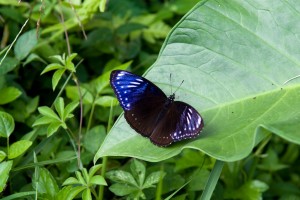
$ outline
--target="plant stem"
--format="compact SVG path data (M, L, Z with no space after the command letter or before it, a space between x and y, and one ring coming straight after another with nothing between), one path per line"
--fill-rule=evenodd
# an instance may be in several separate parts
M113 112L113 101L111 101L110 112L108 121L107 130L107 135L110 130L112 125L110 124L112 124ZM107 165L108 158L107 157L103 157L102 159L102 163L101 176L103 176L105 178L106 169ZM103 199L104 193L104 185L100 185L99 190L99 194L98 199L101 200Z
M201 200L207 200L211 199L211 197L215 188L219 178L222 171L223 165L224 167L224 162L222 161L216 160L216 162L213 169L210 174L209 178L207 182L204 190L200 199Z

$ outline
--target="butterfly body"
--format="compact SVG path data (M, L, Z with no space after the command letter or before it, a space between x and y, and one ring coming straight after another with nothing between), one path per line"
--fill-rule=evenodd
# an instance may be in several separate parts
M197 137L203 127L203 120L199 113L191 106L181 101L175 101L175 94L171 94L168 98L163 91L151 82L144 78L123 70L116 70L111 73L110 82L113 89L125 113L125 119L134 130L144 136L150 138L151 142L159 146L167 146L174 142L185 139Z

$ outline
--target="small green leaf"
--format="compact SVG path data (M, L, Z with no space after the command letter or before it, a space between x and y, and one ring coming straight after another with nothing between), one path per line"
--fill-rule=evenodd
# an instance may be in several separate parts
M116 183L109 187L109 190L115 194L115 195L120 196L125 196L135 192L139 190L138 188L130 185L120 184L121 183Z
M144 164L136 159L134 159L131 163L130 167L131 169L132 175L134 176L135 180L139 181L138 182L138 185L141 187L143 184L145 180L146 169Z
M48 117L59 121L60 119L56 113L50 108L46 106L41 106L43 107L39 107L38 110L41 114Z
M19 156L24 153L25 153L26 150L32 145L32 141L25 140L22 140L18 141L12 144L9 148L8 157L9 159L13 159Z
M154 187L154 184L158 183L161 178L164 178L162 177L166 174L159 171L158 172L154 172L147 176L145 183L143 184L143 188L147 188Z
M5 159L7 155L6 154L4 151L0 151L0 163Z
M47 72L54 70L60 69L64 69L64 66L60 64L56 63L52 63L52 64L47 65L45 69L41 72L41 75Z
M97 164L99 165L94 165L94 166L90 168L89 173L89 177L92 178L97 171L100 170L101 166L102 168L102 164Z
M72 185L81 184L77 179L73 177L70 177L64 181L62 185L64 186L67 185Z
M92 200L91 192L89 188L87 188L87 189L83 191L82 195L82 199L85 200Z
M78 101L80 99L79 96L79 92L77 87L75 86L67 86L66 89L66 93L67 97L73 100L74 101ZM86 88L82 86L80 88L82 95L83 100L83 104L92 104L94 100L94 98L91 92L86 89ZM87 86L89 85L85 85L83 86Z
M106 107L115 106L119 104L117 98L110 96L101 96L97 98L95 102L95 104L101 106Z
M16 59L12 57L6 57L4 61L4 63L3 61L0 67L0 76L4 75L10 71L11 71L15 68L16 68L19 63L20 62ZM3 57L0 57L0 61L2 58Z
M113 170L115 171L110 171L106 173L106 177L111 180L117 182L122 183L126 183L123 185L130 184L134 186L138 187L138 185L135 180L133 176L128 172L120 170Z
M6 183L8 179L10 170L11 170L13 163L13 161L3 161L5 162L1 162L0 165L0 193L3 191L6 185Z
M89 183L92 184L99 185L103 185L107 186L107 183L103 177L99 175L95 175L97 176L93 176L90 181Z
M26 107L26 112L30 114L32 113L37 109L39 101L39 96L37 96L33 98L29 100L29 101Z
M236 199L245 199L249 200L256 199L262 199L262 193L268 189L269 188L267 184L261 181L257 180L253 180L248 182L243 185L238 189L227 191L225 194L225 198Z
M76 171L75 173L78 180L82 185L86 185L86 181L84 179L82 175L79 171Z
M14 52L17 59L20 60L24 59L31 51L35 46L37 43L37 35L36 29L34 29L27 32L26 32L19 37L15 45Z
M100 0L99 7L100 12L104 12L105 10L107 0Z
M23 64L23 66L25 66L30 63L34 61L39 61L43 63L44 64L46 64L46 61L44 60L38 55L34 53L30 53L29 56L28 56Z
M86 168L83 168L81 171L84 179L86 183L89 183L90 179L89 181L89 176Z
M97 150L100 146L104 140L106 136L106 130L104 126L102 125L98 125L100 126L96 126L91 129L84 135L83 142L83 147L90 152L94 154L95 154ZM94 139L97 138L97 140Z
M61 55L63 56L59 55L55 55L49 57L56 61L64 65L65 65L65 54Z
M22 93L21 91L14 87L6 87L1 89L0 90L1 97L0 100L0 105L3 105L11 102L18 98Z
M73 187L71 186L65 186L67 187L63 187L59 192L56 197L57 200L71 200L75 198L79 193L86 189L86 187L80 186Z
M40 194L46 194L49 200L50 199L55 199L55 197L59 190L58 186L56 182L56 181L52 175L48 170L44 168L40 168L38 177L36 177L34 176L35 179L33 186Z
M64 118L64 99L61 97L60 97L54 102L54 106L61 120L62 119Z
M48 124L55 122L57 122L57 121L56 119L50 118L47 116L42 116L44 117L39 118L34 122L32 126L36 126Z
M75 101L70 103L65 107L64 112L63 120L67 120L65 119L73 117L73 114L72 116L70 115L79 104L80 103L76 101L75 103Z
M15 126L13 117L10 114L3 112L0 111L0 136L3 137L8 138L13 131L14 130L14 126Z
M47 129L47 137L49 137L53 134L58 130L61 125L62 127L62 123L60 122L54 122L50 124Z
M57 85L65 71L65 69L61 69L57 70L54 74L52 78L52 85L53 91L54 91Z
M77 55L76 53L72 53L71 55L67 57L66 61L65 68L72 72L76 72L75 67L72 61Z

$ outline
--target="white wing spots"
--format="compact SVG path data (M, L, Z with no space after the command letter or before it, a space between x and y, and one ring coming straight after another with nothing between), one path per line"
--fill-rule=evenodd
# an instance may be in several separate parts
M137 85L128 85L127 88L130 88L137 87ZM122 85L122 87L123 87L123 86Z
M143 82L145 82L141 79L137 78L136 81Z
M140 85L142 83L133 81L129 83L136 85Z
M197 128L200 126L201 122L201 118L199 117L198 116L197 124Z
M126 107L129 108L130 108L130 103L126 104Z

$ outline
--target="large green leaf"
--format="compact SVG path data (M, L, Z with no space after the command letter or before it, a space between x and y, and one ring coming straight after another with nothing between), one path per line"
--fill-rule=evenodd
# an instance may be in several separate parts
M161 161L179 153L185 148L197 149L217 159L225 161L233 161L241 159L248 155L256 144L260 141L269 133L274 133L292 142L300 144L300 83L300 79L295 79L286 85L282 84L288 79L300 73L300 41L298 37L300 30L300 2L278 0L270 1L252 0L244 1L236 0L226 1L213 0L198 4L175 26L164 44L157 60L145 76L163 89L166 93L170 94L169 74L172 74L173 89L179 85L181 81L185 80L176 94L177 99L188 103L195 107L201 114L204 120L204 129L197 139L177 143L166 148L157 147L131 129L122 115L113 127L96 155L95 160L103 156L129 156L151 161Z

